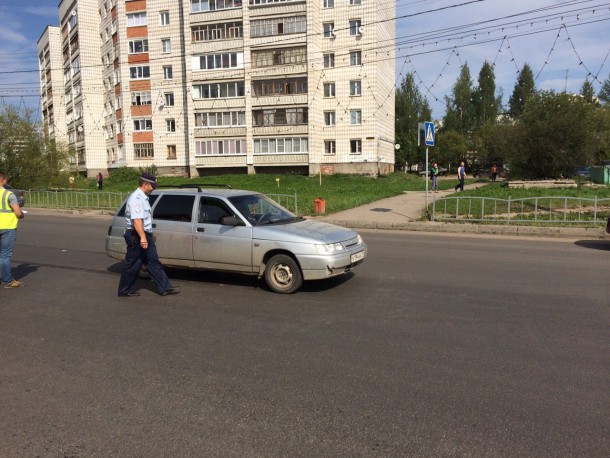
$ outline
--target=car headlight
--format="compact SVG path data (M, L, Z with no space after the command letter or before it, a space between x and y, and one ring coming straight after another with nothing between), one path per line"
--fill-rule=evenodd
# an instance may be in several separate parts
M341 243L333 243L331 244L319 245L315 245L318 254L325 254L323 255L331 254L342 251L345 249Z
M357 237L357 241L358 245L360 245L364 243L362 238L359 234Z

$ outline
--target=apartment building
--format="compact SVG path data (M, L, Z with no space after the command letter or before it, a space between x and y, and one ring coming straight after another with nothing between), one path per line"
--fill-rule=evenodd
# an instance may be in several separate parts
M59 44L61 63L41 60L41 89L43 68L63 69L63 89L44 96L56 108L65 106L67 142L76 150L79 169L90 177L122 166L139 167L155 165L161 175L201 176L222 173L352 173L377 175L392 172L394 165L394 73L395 5L368 0L182 0L63 0L60 4ZM44 45L52 40L40 38L38 51L44 55ZM48 109L44 120L50 122Z
M67 144L67 138L66 111L65 100L63 96L64 87L63 80L63 74L61 64L61 51L60 28L56 26L48 26L38 40L40 77L41 105L43 120L43 128L45 135L53 140L62 144Z

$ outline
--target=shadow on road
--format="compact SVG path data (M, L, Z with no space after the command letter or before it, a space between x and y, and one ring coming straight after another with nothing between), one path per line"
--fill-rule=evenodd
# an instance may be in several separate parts
M610 241L606 240L580 240L575 242L574 241L575 245L585 248L600 250L605 251L610 251Z

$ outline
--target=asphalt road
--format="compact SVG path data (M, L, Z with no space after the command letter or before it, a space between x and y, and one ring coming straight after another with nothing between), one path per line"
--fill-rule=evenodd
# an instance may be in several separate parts
M117 298L120 264L104 255L104 239L109 217L41 216L32 211L21 225L13 260L15 277L26 282L26 288L0 291L0 457L218 456L261 457L279 456L343 457L370 456L600 457L610 455L609 355L610 291L608 284L610 242L590 240L536 240L363 230L370 251L367 262L342 279L306 284L301 292L289 296L270 293L259 280L243 276L170 270L170 276L183 292L177 296L157 297L149 282L141 281L139 298Z

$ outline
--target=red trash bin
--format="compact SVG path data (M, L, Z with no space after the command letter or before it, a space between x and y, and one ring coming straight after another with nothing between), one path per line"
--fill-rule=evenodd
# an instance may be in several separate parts
M320 198L316 198L315 200L314 198L314 212L317 214L325 213L325 199Z

